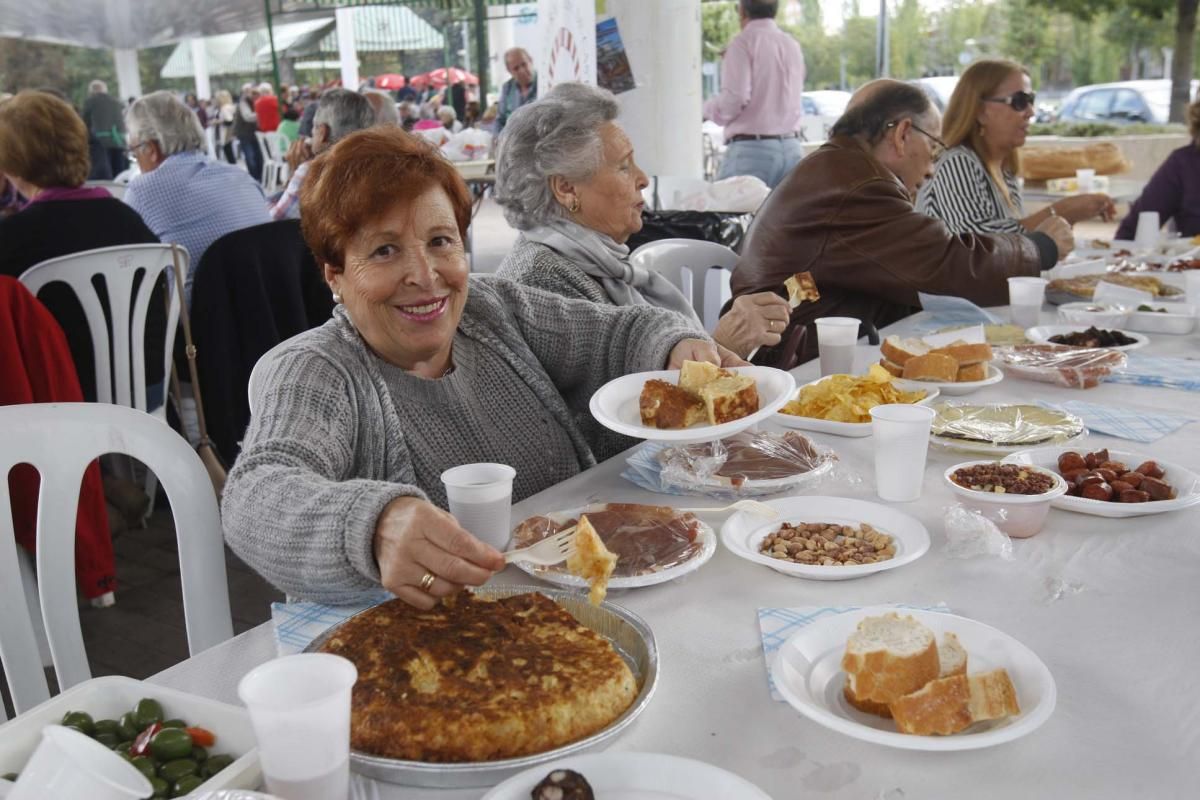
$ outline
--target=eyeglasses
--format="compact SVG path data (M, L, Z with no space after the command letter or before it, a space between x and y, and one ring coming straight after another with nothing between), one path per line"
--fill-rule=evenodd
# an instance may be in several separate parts
M1015 112L1022 112L1034 105L1036 98L1036 94L1032 92L1018 91L1009 96L999 97L987 97L983 98L984 102L989 102L1009 105Z
M945 142L938 137L924 130L910 120L909 119L912 129L930 139L933 144L931 148L933 161L937 161L948 148ZM897 126L901 120L894 120L884 125L885 129L891 128Z
M136 155L138 151L147 146L153 143L153 140L146 140L130 146L129 145L128 151L132 154Z

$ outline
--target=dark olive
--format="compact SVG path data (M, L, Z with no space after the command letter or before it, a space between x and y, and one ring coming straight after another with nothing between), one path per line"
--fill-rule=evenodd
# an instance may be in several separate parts
M207 760L208 754L206 748L197 745L192 748L190 757L197 762L203 762Z
M17 780L19 776L18 773L10 772L11 773L6 773L0 776L3 780L7 780L13 782Z
M63 726L76 728L81 732L90 736L95 732L95 724L90 714L80 711L69 711L63 717L61 723Z
M171 786L167 782L160 778L156 777L149 778L153 790L152 799L165 798L169 798Z
M174 783L170 797L183 797L196 789L204 783L204 779L195 775L188 775L181 778Z
M139 732L152 724L162 722L163 718L163 711L161 705L158 701L148 698L144 698L138 702L133 711L134 718L139 728Z
M145 726L139 726L133 711L123 714L118 723L118 732L122 739L131 741L135 739Z
M210 755L208 759L201 764L201 774L207 777L214 775L233 763L234 759L232 756L225 754L218 754L216 755Z
M198 771L198 765L194 760L184 758L169 761L161 765L158 769L158 776L172 784L184 777L190 775L196 775Z
M141 772L148 778L156 776L156 764L150 757L144 756L136 756L131 759L131 764Z

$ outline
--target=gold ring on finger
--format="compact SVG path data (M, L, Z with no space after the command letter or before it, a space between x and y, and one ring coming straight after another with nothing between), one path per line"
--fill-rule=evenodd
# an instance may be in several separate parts
M428 592L430 591L435 581L435 577L432 573L426 572L422 578L421 577L420 585L423 591Z

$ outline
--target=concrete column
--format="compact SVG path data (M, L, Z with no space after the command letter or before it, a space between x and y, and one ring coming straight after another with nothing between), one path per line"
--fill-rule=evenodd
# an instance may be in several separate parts
M700 0L607 0L607 12L616 18L637 87L633 90L617 95L621 108L619 121L633 142L636 160L647 174L703 178L702 127L702 99Z
M354 8L341 7L336 9L335 14L337 37L341 69L341 76L343 87L352 91L357 91L359 83L358 62L354 33Z
M113 58L117 76L118 90L117 98L123 103L130 97L141 97L143 93L141 83L136 49L113 49Z
M211 90L207 57L206 41L202 38L194 38L189 40L195 83L195 89L198 99L206 99L211 97Z

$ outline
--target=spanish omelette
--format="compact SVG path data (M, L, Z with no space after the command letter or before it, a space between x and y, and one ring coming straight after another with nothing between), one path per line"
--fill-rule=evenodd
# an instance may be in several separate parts
M439 763L488 761L537 754L581 739L606 727L632 704L640 690L632 672L608 640L582 624L553 600L534 592L488 601L466 593L447 599L428 612L394 599L347 620L320 648L355 662L359 675L351 697L351 745L357 751L391 758Z

